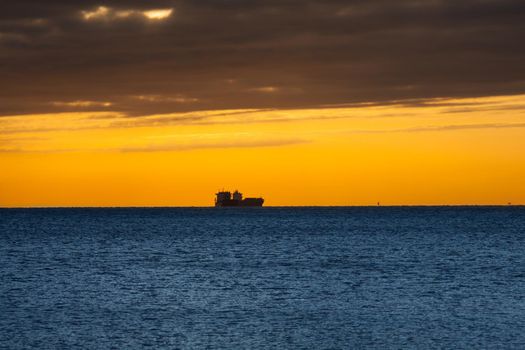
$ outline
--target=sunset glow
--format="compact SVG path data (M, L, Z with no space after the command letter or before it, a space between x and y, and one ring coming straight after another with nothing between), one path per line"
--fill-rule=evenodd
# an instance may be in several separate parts
M386 106L375 106L280 110L237 110L207 111L131 117L114 112L92 112L3 117L0 121L1 162L5 169L0 175L3 193L2 206L32 206L211 205L213 191L223 187L238 187L255 194L264 193L269 205L373 205L379 202L386 204L462 204L475 203L492 204L521 203L525 197L525 147L523 111L516 112L525 102L525 95L473 99L429 100L422 106L399 103Z

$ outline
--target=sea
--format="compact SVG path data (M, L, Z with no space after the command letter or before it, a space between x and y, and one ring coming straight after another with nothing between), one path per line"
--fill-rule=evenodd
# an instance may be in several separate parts
M0 349L415 349L525 349L525 207L461 207L343 207L265 208L154 208L0 209Z

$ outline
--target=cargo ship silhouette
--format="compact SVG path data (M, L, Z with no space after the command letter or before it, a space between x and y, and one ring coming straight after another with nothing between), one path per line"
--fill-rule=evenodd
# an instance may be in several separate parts
M263 198L243 198L243 194L236 190L233 194L233 196L231 192L222 190L216 193L215 203L215 207L262 207L264 200Z

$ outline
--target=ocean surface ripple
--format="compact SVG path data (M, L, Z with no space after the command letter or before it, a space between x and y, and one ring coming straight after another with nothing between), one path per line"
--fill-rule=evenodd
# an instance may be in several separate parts
M525 207L349 207L343 208L184 208L76 209L0 209L0 349L15 349L136 349L140 348L295 349L388 349L411 348L486 349L525 349Z

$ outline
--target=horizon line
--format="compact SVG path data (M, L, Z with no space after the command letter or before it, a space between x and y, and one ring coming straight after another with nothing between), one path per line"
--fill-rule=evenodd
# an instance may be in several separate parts
M292 205L272 206L254 207L255 209L274 208L388 208L411 207L525 207L525 204L408 204L374 205L369 205ZM206 206L168 206L146 205L144 206L14 206L8 207L0 206L0 210L5 209L148 209L205 209L211 208L220 210L224 208L218 208L212 205ZM246 208L249 210L254 209L251 207L224 207L228 210L244 209Z

